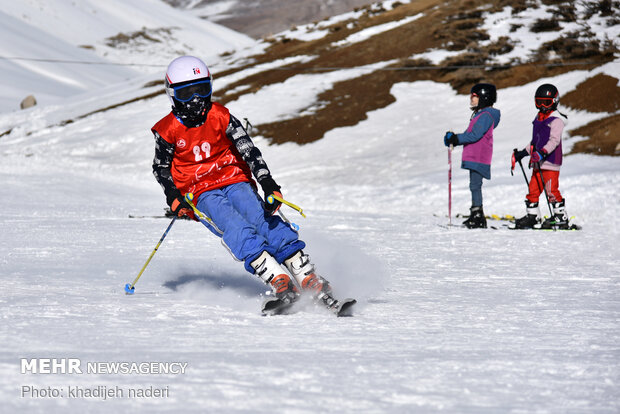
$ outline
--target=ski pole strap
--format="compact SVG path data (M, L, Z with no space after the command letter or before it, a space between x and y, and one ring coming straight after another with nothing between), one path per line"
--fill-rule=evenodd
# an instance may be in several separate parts
M273 200L276 200L296 210L304 217L306 217L304 213L303 212L302 208L274 194L270 194L267 198L267 202L272 205L275 201Z

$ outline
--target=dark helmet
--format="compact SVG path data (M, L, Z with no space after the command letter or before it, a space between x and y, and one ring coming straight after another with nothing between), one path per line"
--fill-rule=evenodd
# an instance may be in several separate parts
M472 109L480 109L491 106L496 102L497 96L496 89L495 85L486 83L478 83L471 88L471 95L479 96L478 107Z
M535 105L538 110L543 113L548 113L556 110L559 102L559 91L554 85L550 84L543 84L536 89L535 96Z

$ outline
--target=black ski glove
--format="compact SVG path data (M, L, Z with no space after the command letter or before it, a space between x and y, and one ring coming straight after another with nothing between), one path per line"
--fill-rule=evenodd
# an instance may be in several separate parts
M281 205L280 201L274 199L272 205L267 201L269 196L274 194L282 198L282 194L280 192L281 187L270 177L263 178L259 183L264 192L265 206L265 210L271 214L273 214L279 209Z
M528 153L526 149L519 151L515 148L513 151L513 156L515 160L515 162L518 162L525 157L528 156Z
M174 198L174 194L167 198L167 203L169 204L171 211L175 216L182 217L187 217L193 220L196 220L196 218L193 210L182 195L178 192Z
M451 145L456 147L459 143L457 134L456 134L451 131L447 131L444 137L444 143L447 148Z

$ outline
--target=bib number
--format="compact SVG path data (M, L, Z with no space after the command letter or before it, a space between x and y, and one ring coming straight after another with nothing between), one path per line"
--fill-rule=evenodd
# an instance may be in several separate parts
M204 154L204 159L209 158L210 154L210 145L208 142L204 142L199 146L197 145L193 147L193 152L195 156L195 162L199 162L203 160L203 152Z

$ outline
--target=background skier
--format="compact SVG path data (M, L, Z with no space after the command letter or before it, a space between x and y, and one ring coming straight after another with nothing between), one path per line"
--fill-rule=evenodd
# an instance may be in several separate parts
M168 67L165 78L165 90L172 103L172 111L152 127L155 140L154 174L164 191L167 202L174 214L195 218L193 211L183 195L193 192L195 205L213 223L201 222L220 238L236 259L244 261L246 270L257 275L262 281L272 287L276 300L265 302L264 313L274 313L298 300L300 293L298 286L310 292L315 300L321 301L329 308L337 305L327 281L316 274L308 255L301 250L306 246L296 232L275 213L280 206L278 202L267 204L260 199L252 175L261 187L266 198L273 194L281 196L280 188L274 180L262 156L241 124L223 105L211 101L212 77L204 62L194 56L182 56L172 61ZM294 278L290 278L282 263Z
M456 134L450 131L445 133L444 142L446 146L464 145L461 168L469 170L470 174L469 186L471 193L471 200L470 216L463 224L469 228L486 228L487 224L483 209L482 184L482 178L491 179L491 165L493 150L493 130L498 126L500 119L500 111L492 107L497 97L496 89L494 85L486 83L478 83L471 88L470 107L473 111L468 128L464 133Z
M526 196L526 215L515 221L515 228L519 229L536 228L534 227L569 229L568 216L565 210L565 201L559 190L559 175L562 162L562 135L564 123L560 118L552 115L557 108L560 99L558 90L553 84L543 84L535 91L535 106L539 111L533 122L533 135L529 146L520 151L514 149L512 157L512 166L526 156L530 155L530 166L533 170L531 179L529 183L529 192ZM539 197L545 189L553 210L553 216L541 223L542 217L539 207ZM541 180L541 174L544 183Z

